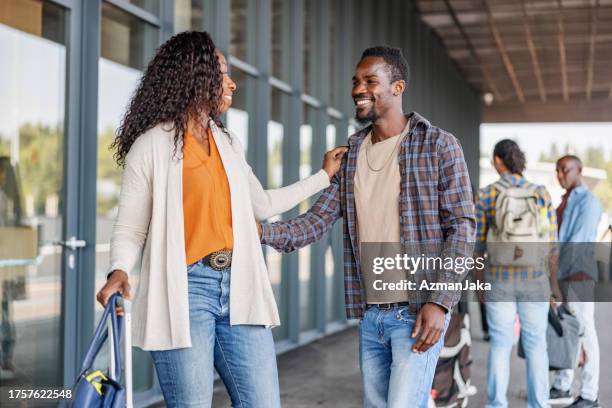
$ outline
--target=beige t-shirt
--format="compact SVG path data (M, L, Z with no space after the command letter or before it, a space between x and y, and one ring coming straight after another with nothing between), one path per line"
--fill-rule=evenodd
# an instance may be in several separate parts
M405 270L390 270L380 274L373 273L372 265L364 265L370 261L365 260L376 257L394 257L398 250L398 245L383 244L379 245L374 243L399 243L400 237L399 203L400 191L399 151L401 142L409 131L409 122L402 133L382 141L372 144L371 133L366 136L360 148L357 163L357 168L354 181L354 192L360 245L362 249L362 269L364 281L365 302L371 304L403 302L408 300L408 293L406 289L382 289L381 282L390 283L397 283L407 278ZM370 243L365 246L361 243Z
M409 131L409 121L402 133L379 142L372 144L371 131L365 138L360 148L357 163L357 168L354 181L354 190L360 242L399 242L400 238L399 207L400 186L401 182L398 157L401 141Z

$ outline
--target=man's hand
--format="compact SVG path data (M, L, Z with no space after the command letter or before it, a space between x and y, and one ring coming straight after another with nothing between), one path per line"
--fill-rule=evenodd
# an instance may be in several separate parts
M563 296L558 281L555 280L553 284L552 282L551 289L551 302L557 302L562 303L563 301Z
M426 303L417 313L415 325L412 334L412 338L419 336L412 348L412 351L421 353L425 352L439 340L444 330L446 310L441 306L434 303Z
M262 227L260 223L259 222L255 223L257 224L257 228L259 237L261 240L262 234Z
M348 147L344 146L340 146L333 149L329 151L325 154L323 162L322 169L326 171L330 178L331 179L340 169L341 164L344 154L348 151Z
M113 294L119 292L123 298L130 299L130 287L127 273L121 270L115 270L109 277L105 285L101 288L96 297L97 301L105 308L108 302L108 301ZM117 312L119 315L123 315L123 310L121 307L117 307Z

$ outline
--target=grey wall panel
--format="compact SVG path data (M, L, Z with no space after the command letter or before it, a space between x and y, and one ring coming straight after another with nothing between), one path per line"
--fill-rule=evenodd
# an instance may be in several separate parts
M405 111L416 111L428 118L432 123L454 134L462 143L472 182L477 185L478 176L480 103L477 93L467 82L447 54L445 49L439 38L419 18L413 2L408 1L400 3L391 2L387 10L389 23L399 18L402 22L399 30L401 38L398 44L402 49L411 69L411 76L404 102Z
M347 62L344 54L338 60L340 64L344 60L347 68L342 70L348 79L336 78L342 85L337 86L340 101L350 100L350 85L349 80L354 71L354 67L364 49L386 39L385 44L401 47L411 69L411 75L404 100L405 112L416 111L428 118L432 123L454 134L461 141L472 180L476 185L478 178L480 103L477 93L465 80L454 62L449 58L441 41L426 24L421 21L413 2L388 0L380 1L362 0L342 1L344 10L350 9L350 14L346 14L341 26L349 28L351 43L346 45L351 51ZM345 103L338 107L348 118L354 115L352 103ZM340 34L339 48L343 49L343 41L347 41L347 36ZM381 29L381 21L389 27ZM332 48L331 52L343 52Z

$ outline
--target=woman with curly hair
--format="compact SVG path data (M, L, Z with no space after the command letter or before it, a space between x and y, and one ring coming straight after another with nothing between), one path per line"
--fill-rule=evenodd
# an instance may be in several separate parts
M345 149L339 148L326 153L322 171L282 189L264 190L247 163L239 139L225 128L218 117L230 108L236 85L229 76L226 59L206 32L185 32L176 35L161 46L148 66L132 99L113 144L116 160L124 169L118 214L111 240L111 265L108 280L96 297L103 306L115 291L126 297L130 295L129 275L136 266L140 266L139 282L133 298L133 344L150 351L168 407L211 406L215 367L226 386L234 406L271 408L280 406L275 350L271 329L280 322L260 243L256 221L284 212L329 185L329 180L339 169Z

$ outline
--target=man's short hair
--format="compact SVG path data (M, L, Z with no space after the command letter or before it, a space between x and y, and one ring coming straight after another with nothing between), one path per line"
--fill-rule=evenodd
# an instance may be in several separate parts
M561 162L561 161L566 159L574 161L578 164L579 169L582 169L583 165L583 164L580 158L574 155L569 155L569 154L563 156L557 160L557 163Z
M361 59L368 57L382 57L388 66L391 82L394 82L398 80L404 80L408 85L409 75L409 67L408 63L404 57L401 49L396 47L384 46L374 46L366 49L361 55Z

